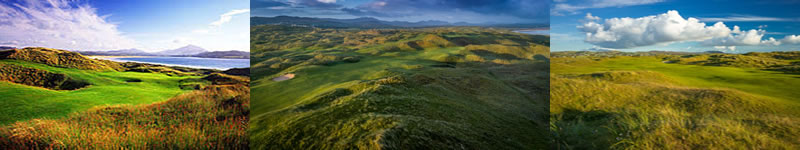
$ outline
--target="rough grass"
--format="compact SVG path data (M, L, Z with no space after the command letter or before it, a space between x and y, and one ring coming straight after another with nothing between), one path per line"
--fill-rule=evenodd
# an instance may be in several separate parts
M715 65L668 63L662 61L674 58L688 58L695 59L696 56L687 56L595 57L580 56L573 58L552 58L550 116L550 128L554 137L554 148L561 149L797 149L800 144L798 140L800 115L800 100L792 87L800 84L799 76L778 72L761 70L752 66L730 65ZM715 56L698 59L691 62L708 61Z
M216 70L199 69L132 63L127 63L123 66L118 63L89 59L72 52L42 48L27 48L20 51L14 50L1 52L4 59L0 59L0 78L5 82L0 82L0 95L3 99L0 122L0 149L248 149L247 129L249 118L249 77L223 74ZM90 84L91 86L75 90L67 91L62 90L76 85L73 81ZM125 67L111 70L102 69L103 64ZM246 69L239 69L231 74L244 74ZM205 77L197 76L201 74L212 74Z
M259 26L251 28L253 41L251 46L256 48L252 59L253 67L253 117L250 127L251 147L258 149L538 149L547 148L548 135L546 125L547 107L548 64L543 60L526 57L512 59L493 57L501 50L486 49L486 53L474 53L464 48L470 44L451 42L454 37L496 37L484 43L498 44L495 39L515 39L516 46L500 44L496 47L513 48L535 45L546 48L532 36L480 28L456 28L361 30L344 30L297 28L278 26ZM549 53L520 48L524 56L539 55L546 58ZM284 74L297 74L293 79L282 81L270 80ZM466 57L482 58L483 62Z
M0 148L5 149L248 149L248 138L247 133L249 109L249 88L245 85L212 85L199 90L187 93L171 98L167 101L144 105L121 105L97 107L59 119L36 119L14 123L7 126L0 127Z
M64 74L53 73L43 70L32 68L28 68L20 66L14 65L0 64L0 81L5 81L32 86L41 87L56 90L73 90L85 87L91 85L84 81L80 81L73 79L69 77Z
M33 62L53 66L65 68L74 68L86 70L107 71L124 70L125 68L118 64L107 60L101 60L91 59L84 57L78 53L64 50L46 48L36 47L30 47L26 48L0 51L0 59L10 59Z

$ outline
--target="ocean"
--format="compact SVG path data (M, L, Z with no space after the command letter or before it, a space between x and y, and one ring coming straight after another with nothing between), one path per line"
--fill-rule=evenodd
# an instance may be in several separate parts
M157 64L172 66L179 66L195 68L216 69L224 70L232 68L245 68L250 67L250 59L233 59L211 58L187 57L113 57L111 58L103 58L105 59L120 62L135 62Z

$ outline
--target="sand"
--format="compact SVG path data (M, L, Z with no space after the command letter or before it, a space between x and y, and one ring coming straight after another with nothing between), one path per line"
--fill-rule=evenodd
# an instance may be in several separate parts
M295 77L295 74L287 74L271 79L274 81L282 81L291 79Z

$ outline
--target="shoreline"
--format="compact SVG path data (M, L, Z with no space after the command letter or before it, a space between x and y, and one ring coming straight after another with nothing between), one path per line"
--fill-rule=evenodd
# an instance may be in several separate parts
M225 70L236 68L247 68L245 67L221 67L199 66L194 65L176 64L171 63L153 62L142 61L130 60L123 60L119 58L148 58L163 57L161 56L86 56L93 59L99 59L106 60L123 63L126 62L131 62L148 64L161 65L173 67L184 67L198 69L211 69L224 71ZM215 58L203 58L205 59L213 59ZM196 58L202 58L204 57L193 57Z
M156 56L111 56L95 55L87 55L89 56L85 56L92 59L97 59L114 58L136 58L153 57L158 57Z

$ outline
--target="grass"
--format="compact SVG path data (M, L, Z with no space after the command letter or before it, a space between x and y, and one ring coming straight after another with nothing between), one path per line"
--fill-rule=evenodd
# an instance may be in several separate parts
M489 149L525 149L546 148L548 137L546 120L547 114L546 105L548 74L548 63L531 58L536 54L546 57L548 48L530 36L490 29L470 28L443 28L396 30L342 30L259 26L252 28L254 54L251 60L253 64L253 100L250 132L251 148L262 149ZM497 37L483 43L499 44L485 53L473 53L465 42L450 42L456 36L467 39L480 36ZM492 57L503 48L511 49L526 45L518 60L508 60ZM271 80L286 74L295 74L294 78L283 81ZM517 44L501 44L494 39L514 39ZM324 39L317 44L308 39ZM470 55L482 59L466 59ZM277 35L284 38L268 38Z
M199 69L128 63L121 64L96 60L91 60L76 53L61 50L37 48L26 48L27 51L4 51L3 55L16 57L11 59L0 59L1 70L0 95L4 99L0 128L0 149L248 149L249 144L247 130L249 118L249 77L229 75L216 70ZM69 88L75 83L86 83L90 85L76 89ZM104 66L117 66L126 68L106 69L96 69ZM54 54L39 56L39 53ZM241 71L233 71L239 74L246 74ZM147 71L129 69L134 68Z
M797 137L800 133L797 123L800 119L800 94L794 91L794 85L800 85L800 75L792 74L751 67L756 65L741 65L719 66L696 63L664 63L674 56L669 55L639 56L605 56L599 57L595 56L561 57L551 59L551 76L550 127L554 137L554 148L561 149L797 149L800 144ZM737 60L759 60L757 59L733 59Z
M149 73L127 72L105 71L105 72L67 68L58 68L45 65L13 60L0 60L1 64L10 64L49 71L49 72L65 74L74 79L88 82L93 84L86 88L75 90L59 91L6 82L0 82L0 95L4 95L5 102L0 106L7 109L0 110L4 115L0 116L0 124L5 124L37 118L57 118L66 116L71 113L83 111L96 106L100 106L120 104L147 104L162 101L188 91L180 89L178 85L180 80L195 78L201 78L196 76L192 77L172 77L162 74ZM132 79L138 79L142 82L127 82Z
M58 119L35 119L17 122L0 128L0 148L7 149L248 149L247 133L249 109L249 88L244 85L212 85L201 90L185 93L163 102L157 102L152 104L132 105L120 105L96 107Z

